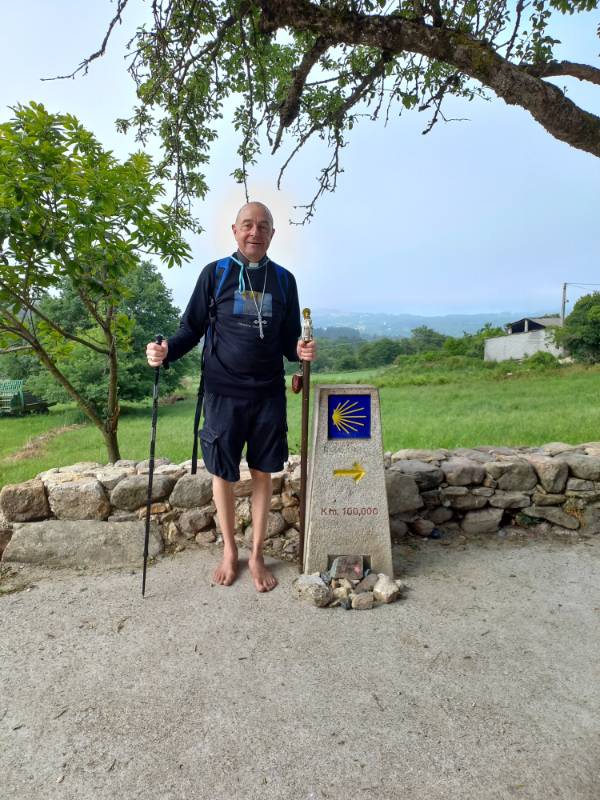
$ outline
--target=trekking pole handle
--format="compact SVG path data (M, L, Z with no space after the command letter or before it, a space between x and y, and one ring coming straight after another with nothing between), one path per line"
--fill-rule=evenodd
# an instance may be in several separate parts
M155 343L161 346L164 340L164 336L162 334L158 334L156 335L155 336ZM163 369L168 369L169 365L168 363L164 364L162 364ZM159 369L161 367L155 367L155 369Z

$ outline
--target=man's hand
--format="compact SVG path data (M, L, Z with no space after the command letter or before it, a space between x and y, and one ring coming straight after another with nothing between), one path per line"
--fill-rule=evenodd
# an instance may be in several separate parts
M300 339L297 344L297 355L301 361L315 361L317 352L316 340L312 340L309 342L305 342Z
M146 353L148 364L152 367L160 367L167 356L168 350L168 343L164 341L160 346L155 342L149 342L146 348Z

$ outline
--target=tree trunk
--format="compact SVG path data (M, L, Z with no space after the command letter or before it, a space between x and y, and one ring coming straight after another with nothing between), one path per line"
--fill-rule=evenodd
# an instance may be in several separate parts
M117 461L120 457L117 436L117 425L119 413L117 389L117 363L116 348L109 352L111 394L109 394L109 410L112 403L112 410L105 423L93 407L75 388L61 371L33 333L26 328L15 316L5 313L11 325L11 331L22 338L34 352L38 359L65 390L85 415L100 431L106 444L109 461Z
M68 380L60 371L48 354L35 339L31 344L39 360L65 389L85 415L101 432L106 445L109 461L113 462L120 459L119 448L117 438L117 424L109 421L105 423L90 404L82 397Z
M107 430L105 426L102 432L107 450L109 462L113 463L117 461L121 458L118 442L116 428L113 430Z
M118 364L115 334L113 330L115 307L110 305L107 310L105 322L103 328L109 352L108 358L109 364L109 379L105 428L105 440L109 454L109 460L113 462L120 459L119 449L117 439L117 431L120 412L118 393Z

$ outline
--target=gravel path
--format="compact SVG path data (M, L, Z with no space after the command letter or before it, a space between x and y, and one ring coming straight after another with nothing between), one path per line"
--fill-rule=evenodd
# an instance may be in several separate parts
M524 799L598 800L600 790L600 536L586 542L518 542L491 537L463 545L414 540L394 550L397 572L408 584L403 601L368 612L317 609L292 600L289 587L297 572L289 564L275 564L281 587L266 595L256 595L246 568L234 588L209 586L218 550L189 551L160 561L149 570L146 600L141 601L141 573L8 572L0 582L0 591L33 581L29 589L0 595L0 796L5 800L105 800L254 800L317 800L347 798L385 800Z

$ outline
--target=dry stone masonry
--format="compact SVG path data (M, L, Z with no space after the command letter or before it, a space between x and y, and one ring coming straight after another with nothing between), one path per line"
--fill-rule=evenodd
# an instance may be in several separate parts
M430 538L527 530L535 534L592 535L600 532L600 441L578 445L551 443L538 448L485 447L423 450L407 449L385 455L385 478L392 539L410 534ZM87 462L49 470L29 481L4 487L0 493L0 551L4 561L108 566L141 563L147 485L148 462L125 460L107 465ZM151 555L219 542L220 530L213 499L211 477L202 466L194 477L190 472L190 461L175 465L158 458L153 485ZM299 459L293 456L283 471L274 476L265 552L293 562L298 554ZM241 546L252 545L250 471L242 465L240 480L236 485L236 539Z

